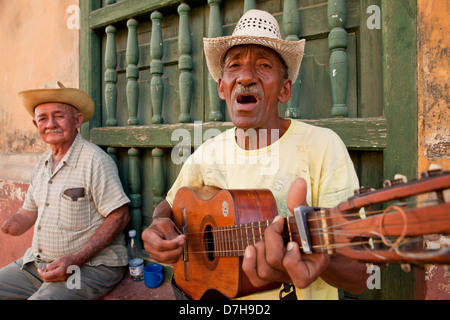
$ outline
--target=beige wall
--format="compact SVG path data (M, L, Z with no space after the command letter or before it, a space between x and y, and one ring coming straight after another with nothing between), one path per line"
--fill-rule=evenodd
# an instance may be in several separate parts
M19 91L30 89L39 88L46 82L56 79L62 82L67 86L79 87L79 29L69 29L68 24L72 28L73 11L67 12L71 5L78 5L78 0L0 0L0 39L2 39L2 48L0 52L0 163L0 178L12 179L26 181L26 174L17 174L23 172L23 166L35 160L35 153L41 153L47 148L38 136L29 116L22 106L18 95ZM21 164L22 168L10 168L15 164ZM31 155L27 159L26 154Z

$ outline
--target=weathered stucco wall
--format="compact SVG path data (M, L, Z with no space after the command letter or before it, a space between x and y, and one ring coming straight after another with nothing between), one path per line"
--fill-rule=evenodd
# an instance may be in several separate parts
M450 77L449 73L450 67L450 23L448 19L450 12L450 2L435 0L419 0L418 29L418 78L419 110L419 171L426 170L431 163L439 164L443 167L450 168Z
M4 220L16 212L21 207L25 197L25 195L29 185L25 183L22 183L0 180L0 225L3 224ZM19 237L12 237L0 232L0 268L23 256L24 253L30 246L33 234L33 230L32 228Z
M46 82L56 79L68 86L79 87L79 31L76 27L73 4L78 7L78 0L0 0L0 39L2 39L2 47L0 53L0 225L22 206L32 168L40 155L47 147L40 139L29 115L24 109L18 96L18 92L29 89L40 88ZM11 237L0 233L0 267L23 255L24 251L31 245L32 229L20 237Z
M0 125L1 130L0 141L0 153L40 153L46 149L45 145L39 138L28 114L22 106L18 95L19 91L43 87L44 83L54 79L60 80L68 86L79 86L79 32L76 28L69 29L68 21L71 17L70 5L78 5L78 0L60 0L56 1L48 0L0 0L0 33L3 48L0 52Z
M450 14L450 2L438 0L418 0L418 90L419 112L418 135L419 139L418 172L426 171L431 164L437 164L446 170L450 170L450 92L449 84L450 58L450 22L448 18ZM427 299L450 299L450 272L443 267L431 266L426 269L423 295ZM434 236L429 238L427 246L435 248L441 245L450 245L450 237Z

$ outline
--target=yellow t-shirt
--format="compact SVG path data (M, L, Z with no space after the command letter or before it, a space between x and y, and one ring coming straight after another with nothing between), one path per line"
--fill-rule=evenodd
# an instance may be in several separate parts
M207 185L225 189L239 189L266 188L271 190L276 200L279 215L286 217L291 215L287 207L286 202L289 189L293 181L300 177L306 180L308 189L307 196L307 204L311 206L324 207L333 207L353 195L353 191L359 187L358 179L344 143L332 130L303 123L292 119L291 124L283 136L270 146L256 150L242 150L236 142L235 133L236 128L230 129L202 144L185 162L174 184L167 194L166 200L172 205L177 191L184 186L199 187ZM338 299L338 290L319 278L306 289L296 289L298 299ZM273 290L244 297L244 299L278 299L279 290Z

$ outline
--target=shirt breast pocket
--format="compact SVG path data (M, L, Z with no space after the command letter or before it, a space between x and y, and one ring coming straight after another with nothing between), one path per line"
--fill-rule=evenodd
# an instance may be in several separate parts
M91 202L90 195L84 187L66 187L62 189L60 196L60 203L58 224L60 228L70 231L80 231L89 227L91 222Z

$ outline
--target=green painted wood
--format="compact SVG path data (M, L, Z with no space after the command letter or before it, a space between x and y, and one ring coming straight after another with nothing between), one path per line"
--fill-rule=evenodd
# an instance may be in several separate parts
M105 5L108 5L116 3L116 0L104 0Z
M410 179L416 178L418 169L417 159L418 147L417 127L418 119L417 82L417 53L416 16L417 2L412 0L406 0L399 2L382 2L381 10L383 15L382 23L383 49L383 65L384 93L383 100L388 129L390 133L385 156L384 169L386 179L391 179L397 173L402 173Z
M209 100L210 106L211 111L208 117L209 121L224 121L223 108L223 103L218 94L217 84L208 72L209 77L208 78ZM208 4L210 7L209 22L208 37L211 38L223 36L222 27L222 21L221 17L220 8L221 0L208 0Z
M283 23L283 27L285 36L285 40L292 41L298 41L300 40L298 36L300 32L300 20L298 10L298 0L284 0ZM300 94L301 72L302 68L300 68L300 72L296 80L292 86L292 96L287 104L287 108L285 114L286 117L296 119L300 119L300 112L299 108Z
M139 84L138 86L139 70L138 66L139 58L139 50L137 33L138 23L135 19L130 19L127 23L128 30L127 47L127 51L126 55L128 63L126 77L127 75L127 85L126 89L128 110L128 125L138 125L139 121L137 117L138 110L139 96Z
M129 179L128 184L130 203L130 223L131 229L135 229L139 240L142 228L142 217L141 208L142 204L141 187L141 183L140 164L139 157L140 153L138 149L131 148L128 150L129 162Z
M165 10L169 12L176 12L176 8L180 4L180 0L168 0L164 1L156 0L124 0L101 8L99 7L89 13L89 24L90 28L95 29L102 28L120 21L126 21L131 18L144 17L156 10ZM188 2L191 6L204 4L207 0L192 0Z
M190 24L189 19L190 7L186 4L181 4L178 8L178 12L180 17L179 28L179 50L180 54L179 63L180 76L179 77L180 110L179 123L188 123L192 121L191 119L190 112L193 90L193 78L191 73L193 68L193 60L191 56L192 52L192 41Z
M108 147L107 150L108 155L113 159L117 166L119 163L118 164L117 152L117 148L112 147Z
M152 185L153 197L153 206L155 207L164 199L165 191L166 193L165 179L163 167L163 159L164 151L160 148L155 148L152 150L153 162Z
M381 1L382 23L383 59L383 99L384 111L387 119L388 139L383 162L384 179L392 179L395 174L399 173L403 174L411 180L417 178L418 164L417 156L418 152L417 124L418 126L417 74L417 1L413 0L403 1ZM391 266L382 273L382 283L386 284L378 295L380 299L414 299L414 273L404 273L399 266Z
M161 61L163 54L163 41L161 25L163 15L156 11L151 14L152 25L151 42L151 50L150 50L152 61L150 66L152 78L151 79L151 97L153 114L152 121L153 124L159 124L163 123L162 111L163 103L164 85L162 77L164 70L163 62Z
M358 105L358 117L374 117L383 115L383 73L381 47L382 29L369 29L367 26L367 20L372 16L367 13L367 8L372 5L378 6L381 9L381 0L360 0L361 8L366 8L366 10L361 9L360 22L361 27L358 31L359 37L365 41L358 41L358 48L359 53L358 66ZM381 20L381 16L378 18Z
M331 30L328 38L329 40L329 48L331 52L330 63L330 78L333 102L333 106L331 110L331 117L346 117L349 115L347 105L347 100L348 78L349 78L348 69L349 62L346 50L348 46L348 35L345 29L347 21L347 12L345 0L328 0L328 23Z
M256 9L256 1L254 0L245 0L244 3L244 13L248 11L248 10L255 9Z
M117 62L116 43L115 38L117 31L116 27L111 26L107 26L106 31L107 37L105 55L105 65L106 69L105 74L105 100L107 115L106 126L116 126L118 122L116 118L117 102L117 89L116 85L117 81L117 70L116 72Z
M204 141L203 136L205 132L212 129L216 129L219 133L234 126L229 122L221 122L220 124L213 122L208 123L196 124L182 124L143 126L139 126L131 128L127 127L96 128L91 130L91 141L101 146L131 147L131 146L140 148L149 147L171 148L177 146L180 142L180 136L186 133L200 141ZM387 137L386 122L384 118L358 119L338 119L308 120L304 120L303 122L332 129L341 137L348 148L354 150L383 150L386 146ZM194 139L191 139L190 144L194 146Z
M89 139L90 129L94 127L100 127L102 123L101 121L102 99L101 70L102 66L101 43L99 36L89 28L89 13L101 7L101 0L87 0L80 2L80 80L80 88L89 94L93 100L96 108L93 118L88 122L83 124L80 131L82 135L85 139Z

